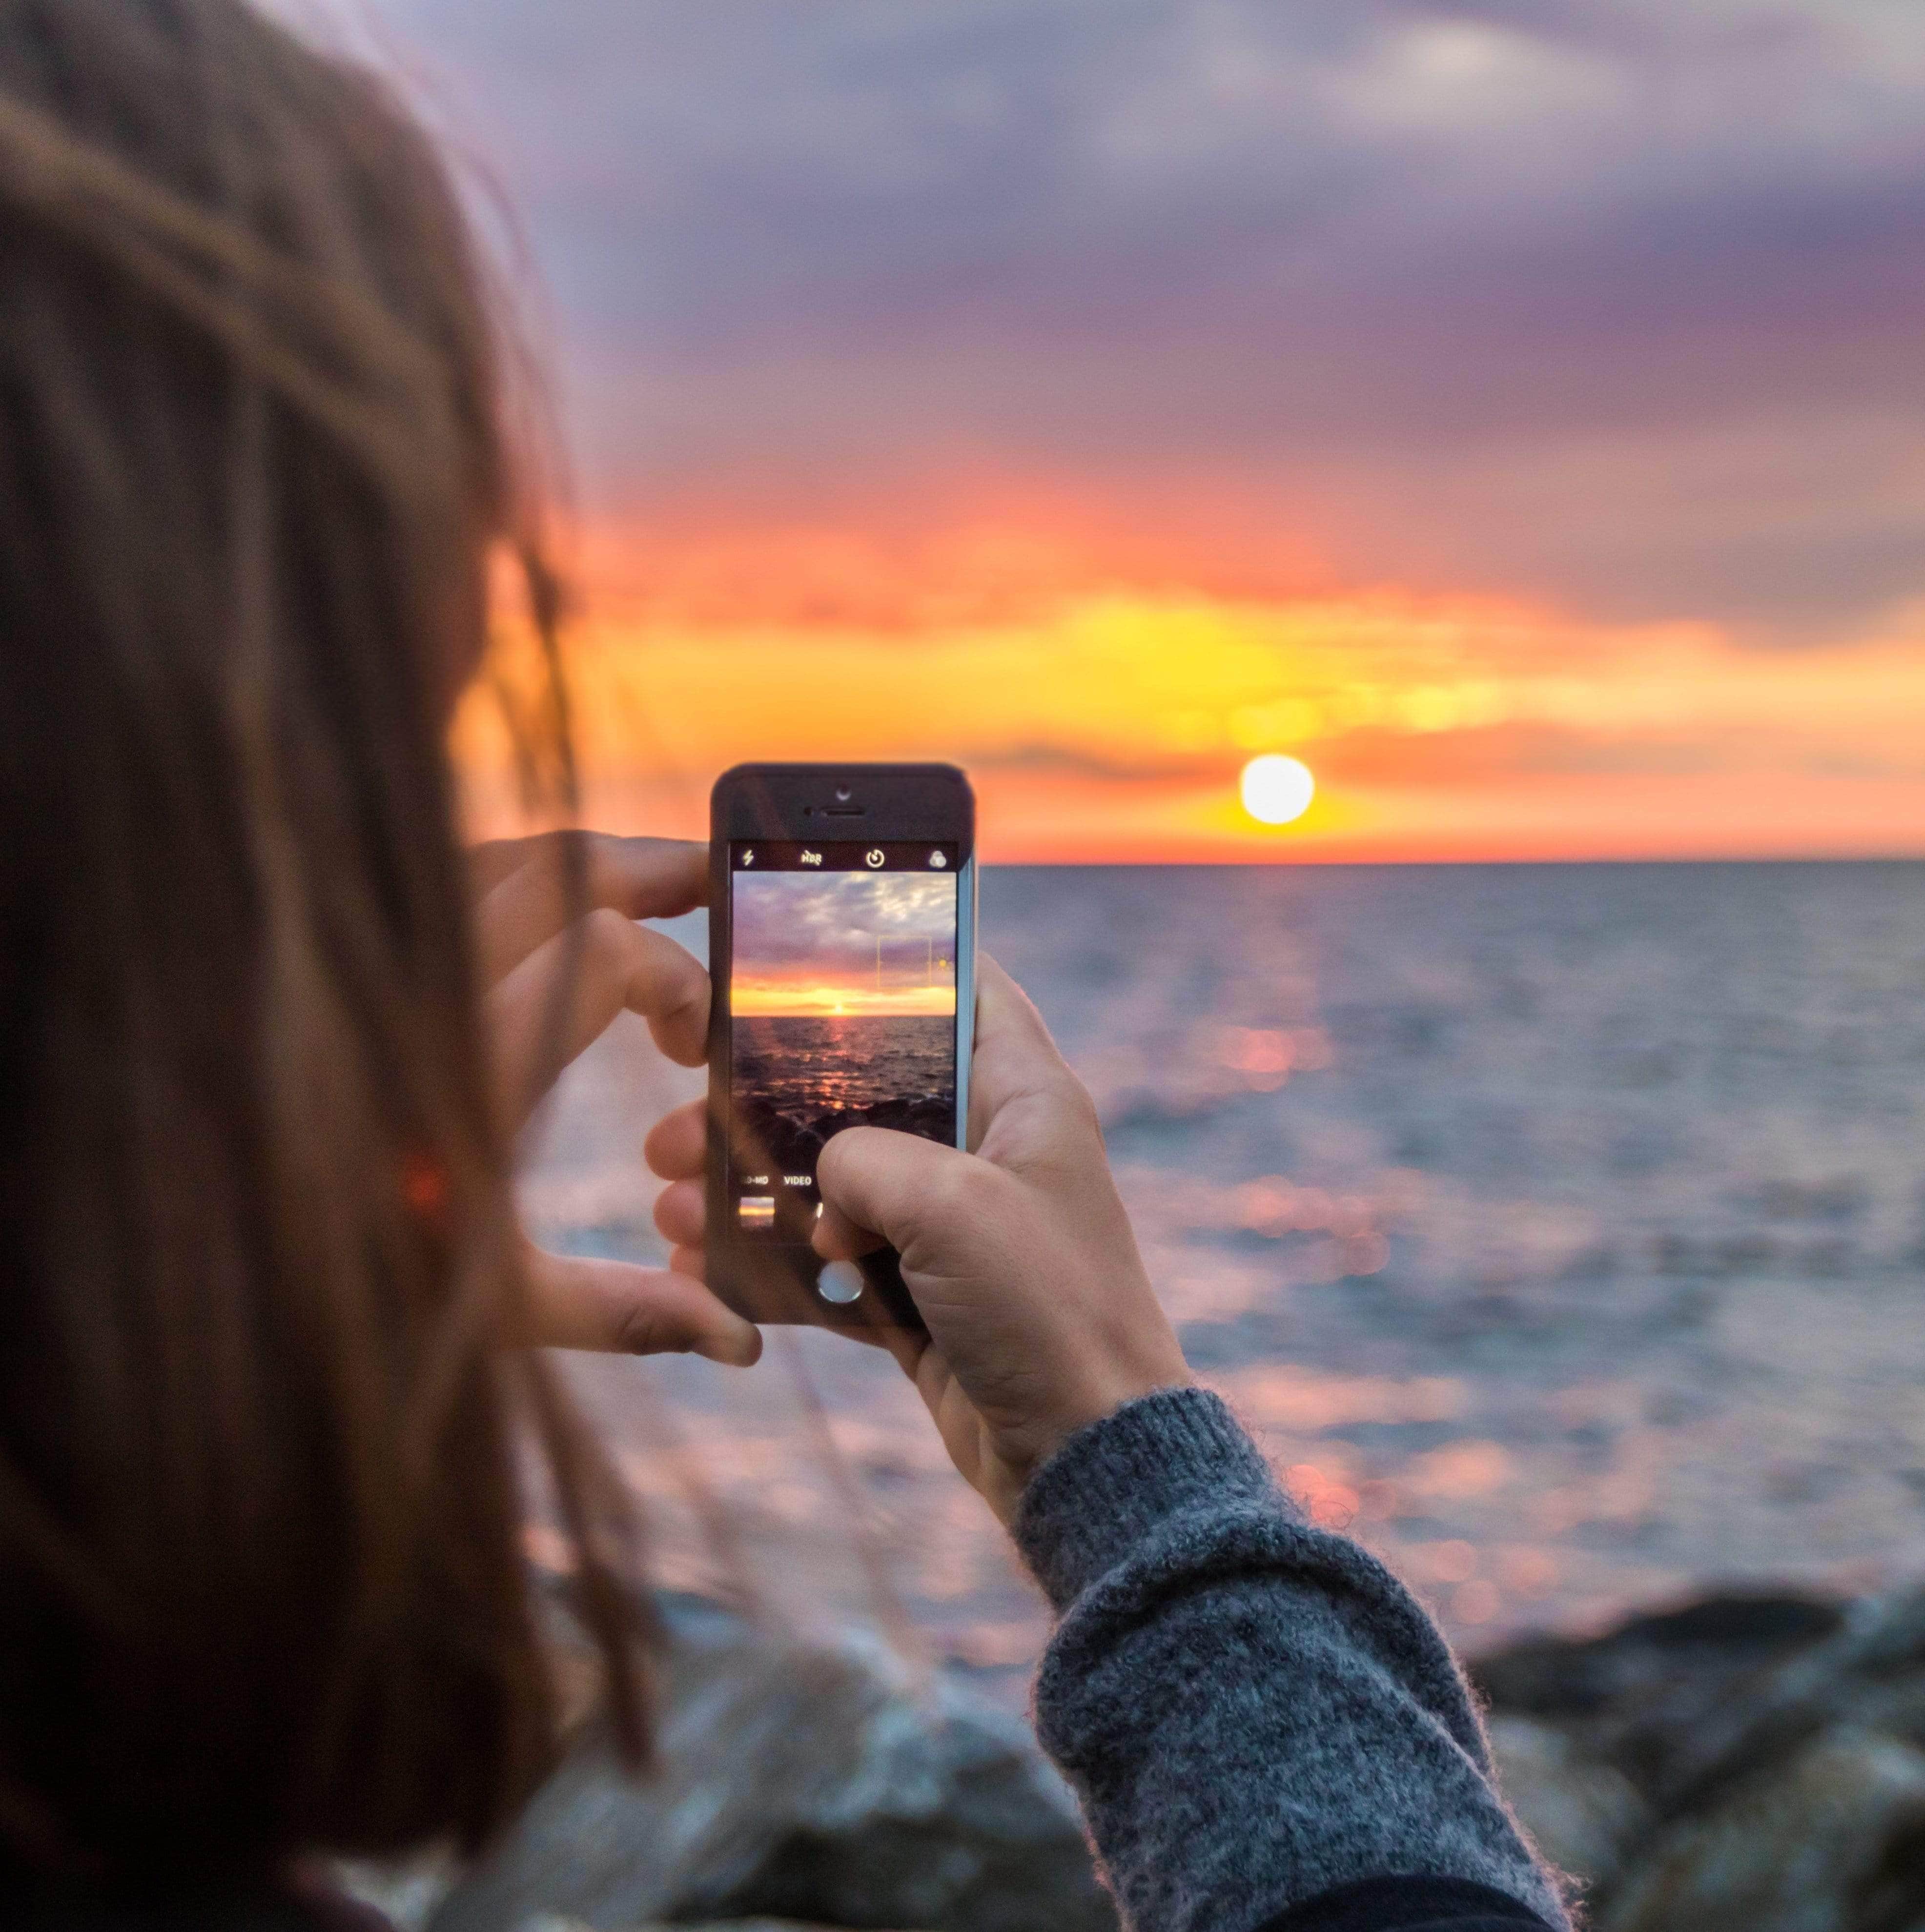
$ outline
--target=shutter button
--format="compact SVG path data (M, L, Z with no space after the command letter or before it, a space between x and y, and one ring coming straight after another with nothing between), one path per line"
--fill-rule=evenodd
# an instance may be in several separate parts
M822 1268L817 1281L817 1292L824 1300L832 1304L845 1305L855 1302L863 1293L865 1283L860 1268L854 1263L845 1260L829 1262Z

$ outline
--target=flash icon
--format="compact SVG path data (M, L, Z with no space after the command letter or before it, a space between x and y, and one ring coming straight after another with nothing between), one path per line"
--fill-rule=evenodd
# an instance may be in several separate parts
M755 860L755 853L753 848L745 848L742 854L741 862L744 868L752 866Z

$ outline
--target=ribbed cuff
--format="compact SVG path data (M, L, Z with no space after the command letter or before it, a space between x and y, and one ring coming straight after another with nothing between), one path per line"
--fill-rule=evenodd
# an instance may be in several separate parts
M1551 1932L1547 1922L1511 1895L1483 1883L1450 1876L1384 1876L1347 1884L1297 1904L1260 1928L1260 1932Z
M1023 1493L1012 1529L1018 1549L1059 1612L1065 1610L1088 1586L1122 1561L1159 1525L1194 1507L1215 1507L1239 1496L1282 1501L1294 1516L1296 1506L1282 1498L1262 1456L1219 1397L1205 1389L1185 1388L1162 1390L1139 1399L1074 1434L1038 1472Z

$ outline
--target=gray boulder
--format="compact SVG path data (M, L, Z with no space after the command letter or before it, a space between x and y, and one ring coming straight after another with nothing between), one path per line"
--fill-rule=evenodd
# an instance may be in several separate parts
M1925 1932L1925 1588L1845 1606L1769 1596L1715 1598L1631 1622L1596 1640L1534 1638L1477 1666L1494 1707L1494 1745L1512 1804L1548 1856L1584 1879L1596 1932ZM1615 1808L1605 1793L1629 1789L1635 1800Z
M655 1771L638 1783L621 1774L601 1718L585 1720L572 1750L499 1851L450 1891L428 1922L432 1932L516 1932L545 1914L602 1932L628 1932L645 1924L771 1918L854 1928L919 1928L925 1932L1113 1932L1114 1910L1096 1880L1074 1799L1019 1720L938 1673L921 1680L883 1645L855 1634L824 1643L762 1633L731 1612L693 1599L668 1600L669 1636Z
M1671 1825L1644 1848L1598 1913L1597 1932L1913 1932L1925 1923L1925 1756L1891 1738L1841 1726L1761 1769L1713 1808Z
M1728 1791L1753 1779L1762 1766L1785 1762L1824 1733L1842 1727L1896 1738L1925 1750L1925 1588L1916 1587L1852 1604L1832 1636L1797 1653L1746 1688L1746 1694L1705 1712L1665 1755L1665 1769L1653 1795L1666 1813L1708 1810Z
M1581 1757L1611 1766L1650 1802L1669 1808L1681 1780L1689 1778L1708 1736L1721 1730L1731 1714L1755 1709L1760 1690L1792 1660L1821 1649L1845 1627L1847 1610L1836 1601L1775 1593L1731 1593L1710 1595L1674 1608L1635 1616L1608 1633L1584 1640L1536 1634L1473 1664L1473 1676L1494 1710L1546 1721L1569 1736Z
M1647 1808L1627 1779L1614 1767L1584 1754L1567 1732L1550 1724L1523 1716L1498 1714L1491 1719L1488 1728L1494 1761L1502 1792L1542 1858L1584 1888L1592 1888L1617 1870L1623 1846L1645 1830Z
M1707 1712L1665 1756L1665 1774L1653 1796L1667 1826L1641 1847L1599 1900L1604 1932L1670 1932L1672 1927L1765 1932L1912 1932L1925 1924L1925 1591L1917 1588L1853 1605L1833 1636L1793 1655L1737 1698Z

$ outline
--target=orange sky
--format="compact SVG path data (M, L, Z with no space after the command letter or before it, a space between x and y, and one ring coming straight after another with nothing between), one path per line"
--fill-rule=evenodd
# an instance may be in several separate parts
M1370 860L1827 856L1925 852L1925 610L1900 614L1827 648L1743 648L1706 622L1607 626L1517 598L1336 581L1284 533L1206 534L1206 521L1104 518L1035 500L998 503L920 526L894 512L827 520L605 521L582 536L576 565L584 597L570 657L589 821L612 830L705 836L707 788L716 772L745 758L952 759L970 770L981 800L982 854L993 861ZM1295 826L1266 829L1243 814L1235 780L1248 756L1277 749L1302 758L1319 778L1317 802ZM470 704L456 737L478 831L511 825L503 734L487 701Z

